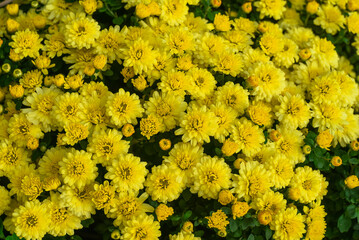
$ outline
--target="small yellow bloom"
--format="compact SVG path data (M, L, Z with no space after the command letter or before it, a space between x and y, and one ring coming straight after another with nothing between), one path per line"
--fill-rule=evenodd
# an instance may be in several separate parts
M226 227L229 223L228 219L227 221L227 216L222 210L218 210L211 215L211 216L205 218L208 219L208 226L211 228L215 228L221 231L225 231Z
M235 202L232 206L231 208L233 217L233 219L239 218L247 214L247 213L251 207L249 206L247 202Z
M131 81L134 86L137 90L141 92L146 89L148 85L146 79L145 80L144 76L141 75L139 76Z
M31 137L30 137L27 142L27 148L31 150L34 150L38 148L39 144L39 140L37 138Z
M61 184L60 178L51 176L49 177L44 178L43 183L43 189L46 191L56 190Z
M260 22L258 26L258 30L262 33L264 33L268 31L269 27L267 23L265 22Z
M122 76L124 77L124 81L125 83L130 79L134 77L135 75L133 67L124 67L121 72Z
M79 2L81 6L83 6L84 9L87 14L92 15L98 8L99 2L98 2L95 0L80 0Z
M84 73L88 76L92 76L95 72L96 71L95 67L91 64L87 64L84 69Z
M227 235L227 233L225 229L219 231L218 230L217 235L221 237L226 237Z
M117 229L115 230L111 233L111 238L115 240L121 239L120 238L120 231Z
M243 11L247 14L249 14L252 10L252 3L251 2L247 2L243 4L241 8L242 8Z
M233 166L237 169L240 169L240 166L242 162L246 162L245 161L243 158L239 158L235 160L233 164L235 165Z
M229 31L231 28L231 24L229 18L229 16L220 14L221 13L217 13L215 16L214 21L214 25L216 30L221 31Z
M193 231L193 223L189 221L187 221L183 224L182 228L182 232L183 231L187 233L192 233Z
M47 21L46 23L46 18L44 16L40 15L36 15L33 19L34 26L38 29L43 29L46 25Z
M345 183L348 188L351 189L355 188L359 186L359 180L357 176L356 175L352 175L350 176L345 179Z
M135 12L137 16L141 19L145 18L150 16L151 14L150 8L146 5L142 3L141 3L137 5L136 8Z
M8 4L6 7L6 9L9 14L9 15L14 16L18 14L19 10L19 5L15 3L11 3L13 4Z
M310 154L311 150L311 147L309 145L305 145L304 147L303 145L303 151L305 155L306 153L306 155Z
M342 159L338 156L334 156L331 160L332 165L336 167L343 165L342 164Z
M304 61L308 60L311 56L311 53L309 49L302 49L299 53L300 58Z
M13 85L15 86L10 85L9 87L9 91L12 97L17 98L21 98L24 94L24 89L22 85Z
M282 136L280 132L276 130L274 130L270 132L269 136L271 140L275 142L281 139Z
M232 193L228 190L222 190L219 194L218 198L218 202L222 204L223 205L227 205L233 201L234 197Z
M333 135L328 131L330 130L326 130L322 132L316 137L316 141L319 146L324 149L329 150L329 148L331 145L333 139Z
M308 2L308 3L306 7L306 11L311 14L314 14L318 12L319 7L319 3L315 1L312 1Z
M129 137L132 136L135 131L133 125L132 125L128 123L124 125L122 129L122 133L125 137Z
M266 210L262 211L260 211L258 215L258 219L259 223L263 225L267 225L272 221L272 217L270 211Z
M211 0L211 5L215 8L217 8L221 6L222 2L221 0Z
M107 57L105 55L101 54L99 55L97 55L93 60L93 64L96 69L100 70L104 68L107 63Z
M167 220L168 217L172 215L173 215L174 211L172 207L168 207L168 206L164 204L160 204L156 209L155 211L157 218L159 222L165 220Z
M223 145L221 149L222 153L227 156L231 156L235 153L239 151L239 146L236 142L229 140L225 140Z
M159 145L161 149L165 151L170 149L171 147L171 141L168 139L162 139L159 141Z
M15 69L13 72L13 76L16 78L20 78L23 74L21 70L22 69Z
M58 74L58 76L57 74L53 80L53 83L58 87L59 87L63 86L65 82L65 78L64 75L60 74Z
M17 31L20 26L20 25L16 20L9 18L6 22L6 26L7 30L9 33L13 33Z
M355 140L351 142L350 145L351 149L354 151L358 151L359 149L359 141Z

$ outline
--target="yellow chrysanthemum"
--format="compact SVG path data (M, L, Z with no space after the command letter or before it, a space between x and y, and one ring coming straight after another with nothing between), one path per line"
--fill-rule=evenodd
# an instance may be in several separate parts
M154 67L155 62L156 64L156 58L157 52L153 50L153 48L148 42L141 39L132 42L131 43L127 49L123 51L124 56L124 60L123 65L126 67L133 67L135 75L136 74L141 74L142 72L146 72L152 70Z
M251 207L257 211L268 211L269 214L274 218L275 215L279 212L286 209L286 201L281 193L272 191L273 190L267 190L263 195L259 196L252 201L251 206Z
M214 138L218 140L219 142L223 142L225 139L230 133L231 127L238 114L239 113L232 108L220 103L221 102L218 102L214 105L213 103L210 107L210 110L214 113L217 118L217 121L218 127L214 135Z
M326 193L328 191L326 190L328 183L318 170L314 170L307 166L302 167L297 167L295 173L290 184L290 188L298 190L300 195L298 200L302 203L308 203L317 199L321 200Z
M298 128L302 128L306 127L311 117L311 113L310 108L303 97L299 95L292 96L291 94L287 94L283 96L279 96L280 105L276 106L275 110L275 114L280 122L285 125L294 129Z
M26 31L17 31L12 37L13 42L10 42L9 45L13 48L15 53L18 54L21 59L25 57L28 57L35 58L39 56L39 51L42 47L41 43L42 39L37 33L38 32L31 31L28 29L24 30Z
M122 154L126 154L129 148L129 142L122 140L122 133L114 129L102 129L94 132L89 139L89 143L87 147L87 151L93 153L93 158L97 163L101 163L105 166L110 165L112 160L116 158Z
M81 188L95 180L97 176L97 168L94 163L92 159L92 154L86 152L82 150L80 151L73 149L71 149L66 155L59 163L59 170L63 178L65 184L67 184L72 187L76 187Z
M343 124L347 124L346 118L347 116L345 109L343 109L333 104L322 104L318 105L313 105L313 120L312 125L314 128L318 128L319 131L324 131L328 128L330 130L332 134L337 131L343 131Z
M196 236L192 233L187 233L183 231L179 232L178 234L174 235L169 235L169 240L200 240L200 237L194 237Z
M70 93L68 92L66 93L58 96L55 100L55 105L53 106L52 111L53 116L56 121L57 125L63 127L67 124L71 122L77 122L80 120L80 116L82 109L80 105L84 98L77 93Z
M141 117L144 110L140 104L139 97L135 94L130 94L129 92L125 92L125 90L121 88L117 93L110 96L107 101L106 106L106 111L107 115L111 117L111 122L118 127L122 127L125 123L137 124L137 117Z
M55 130L53 117L51 113L52 107L54 106L56 97L61 94L61 91L54 87L46 88L36 88L36 92L29 95L24 99L23 104L31 108L25 108L21 110L26 114L27 119L32 123L36 125L40 125L42 130L45 132L48 132L52 130Z
M175 167L180 169L184 174L183 178L183 182L185 182L187 186L191 185L193 181L192 177L193 175L193 169L196 165L199 160L203 155L203 148L198 146L193 146L189 143L185 143L182 142L175 144L171 151L170 150L169 155L168 157L164 157L164 163Z
M47 213L46 207L37 200L32 201L28 201L24 204L15 209L12 215L12 220L15 227L15 232L18 237L23 238L27 240L34 239L42 239L49 229L49 225L48 224L49 220L49 216Z
M146 168L147 162L141 162L139 157L137 157L131 154L127 154L125 155L121 155L117 158L112 160L112 164L107 166L107 172L104 178L112 180L112 184L116 187L116 191L121 192L125 191L132 192L136 192L143 188L143 184L145 180L145 176L147 175L148 171Z
M235 77L241 73L243 68L243 60L241 54L237 53L234 53L230 51L224 51L222 50L214 60L214 66L215 66L214 70L218 72L220 72L224 74L230 75L233 77Z
M65 31L64 36L65 34L65 39L66 43L69 47L81 49L82 48L86 48L88 49L92 47L100 34L100 27L96 21L90 17L86 17L85 13L76 14L71 11L66 20Z
M181 114L183 114L187 106L186 102L181 97L176 95L163 93L159 94L156 90L149 99L144 105L146 109L146 114L151 115L151 114L157 117L164 125L165 131L173 129L179 121Z
M25 73L22 77L19 82L23 86L25 90L25 94L28 93L34 92L37 87L41 87L43 80L43 76L40 70L34 69L36 70L29 71Z
M310 89L310 90L312 97L313 102L318 104L325 103L330 104L334 104L340 99L340 95L341 95L339 82L336 77L329 73L330 74L323 75L319 77L315 78Z
M72 213L65 207L64 207L62 202L60 198L60 193L51 193L49 198L44 201L44 203L47 207L48 215L50 219L49 224L49 233L54 236L58 236L73 235L75 230L83 228L82 227L80 218L76 216Z
M252 102L248 108L247 111L250 118L256 125L267 127L267 128L271 126L273 122L273 117L272 109L271 105L267 103L262 101L257 101L259 102Z
M253 87L252 93L255 97L255 100L266 100L267 102L271 101L272 97L277 95L282 92L286 85L284 72L277 68L270 62L264 63L257 64L255 68L249 72L251 76L255 77L258 81L258 86Z
M262 130L256 125L255 125L250 121L243 117L239 120L235 121L236 122L232 125L231 134L232 139L239 145L239 150L243 152L246 156L251 156L255 154L259 151L260 151L262 144L265 140L265 138Z
M220 87L219 87L215 93L215 100L221 104L225 105L232 108L237 112L239 117L240 116L244 114L245 109L249 106L248 91L244 89L243 88L240 84L234 84L233 82L229 81L224 85Z
M65 207L75 215L82 219L87 219L91 217L91 214L95 214L96 210L95 209L95 205L92 201L92 197L91 194L93 190L93 184L90 184L85 186L81 189L79 189L75 187L74 188L66 185L62 186L59 190L61 193L60 197Z
M273 236L274 239L285 240L296 240L301 238L305 232L304 217L299 213L296 212L298 211L294 208L287 208L287 209L280 212L276 215L270 225L271 229L275 231L275 232Z
M92 195L92 200L94 203L97 210L99 210L103 209L105 214L109 214L107 213L114 207L117 202L115 198L115 187L111 185L110 186L108 181L104 181L103 184L99 184L95 183L94 186L94 190L91 195Z
M221 231L225 231L226 227L229 223L230 222L226 219L228 218L226 214L221 210L217 210L216 212L212 213L212 215L208 217L206 217L208 220L208 226L211 228L215 228Z
M153 115L150 115L145 118L142 118L140 122L140 125L141 135L145 136L148 140L152 137L151 136L155 135L161 131L162 132L164 128L164 127L161 121L157 117Z
M0 214L2 215L5 211L10 210L10 206L11 198L9 192L4 186L0 186Z
M1 175L3 174L6 176L10 176L15 169L19 166L23 166L30 162L29 153L28 151L21 147L18 147L18 145L12 142L7 139L6 139L0 142L0 171Z
M260 13L260 19L262 19L266 16L274 18L275 20L279 20L282 16L282 15L286 8L285 7L286 1L282 0L262 0L255 2L254 5Z
M330 5L332 4L325 4L327 5L322 4L317 13L318 17L314 19L314 23L315 25L319 25L324 29L325 29L327 33L334 35L342 28L344 27L345 19L345 18L341 13L340 9L336 6Z
M121 230L122 234L122 239L125 240L130 240L134 239L134 235L137 239L146 240L158 240L161 235L159 222L155 221L153 215L141 214L141 215L126 222L123 229Z
M216 156L212 158L209 156L203 156L201 159L193 169L193 184L190 190L193 193L198 193L198 196L207 199L217 199L219 192L223 189L228 189L231 185L231 170L229 166L225 163L223 158L220 159Z
M236 193L238 198L244 197L247 201L250 199L254 199L258 196L266 192L272 185L271 180L271 173L266 170L263 165L255 161L250 161L240 164L239 174L234 174L232 180L233 178L234 193Z
M113 222L115 226L119 226L123 227L124 223L128 221L133 218L137 218L140 215L146 214L148 212L153 212L154 208L150 205L146 203L144 203L148 197L148 194L144 192L137 198L137 193L131 192L120 192L117 199L117 203L111 211L110 216L113 215L113 218L115 218L114 222Z
M202 144L204 142L210 142L210 136L214 136L215 132L218 127L217 123L212 120L216 119L214 113L207 109L206 106L198 107L194 105L187 110L187 114L184 115L180 123L180 128L175 131L175 135L182 135L182 140L185 142L191 142L192 145Z
M152 167L152 172L148 175L144 185L146 186L146 192L151 196L152 200L164 203L166 203L177 199L185 188L185 184L183 180L183 173L177 168L166 165L156 166Z
M312 55L311 60L313 61L317 61L319 65L323 67L325 70L329 70L330 66L336 68L338 65L339 57L337 52L336 52L334 44L330 41L324 38L315 37L311 43L312 46L311 51L312 51Z
M95 50L97 54L102 54L106 56L109 63L111 63L115 60L120 60L120 58L121 54L119 50L122 45L123 43L124 45L123 38L123 37L119 31L120 31L120 27L116 25L117 26L111 26L107 29L103 29L100 33L95 46Z
M169 54L182 56L186 53L191 53L195 48L193 36L191 32L184 28L180 28L180 29L175 28L167 35L166 39L167 47L170 53Z
M213 93L214 89L216 86L216 81L212 74L207 70L202 68L192 68L189 72L190 78L188 90L191 96L195 99L203 99L207 97L211 94Z
M169 25L172 26L177 26L185 21L187 13L188 13L187 1L175 0L160 0L159 3L161 10L160 18Z
M184 73L185 72L172 70L166 74L161 77L161 81L158 85L158 87L162 92L179 96L184 97L186 93L185 91L188 89L189 81L189 77Z

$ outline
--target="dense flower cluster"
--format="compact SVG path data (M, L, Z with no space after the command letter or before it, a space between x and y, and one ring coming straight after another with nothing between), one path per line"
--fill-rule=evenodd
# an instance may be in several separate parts
M253 21L243 17L234 18L218 13L211 23L189 11L189 7L199 4L199 0L162 0L154 1L122 0L128 8L134 8L139 21L139 26L111 26L105 29L91 16L103 3L93 0L86 0L72 3L61 0L43 0L41 11L30 10L24 13L15 3L0 9L0 38L8 41L10 65L21 63L31 59L31 69L18 73L7 71L3 64L2 74L14 74L10 85L0 89L0 174L9 180L9 184L0 188L0 214L6 214L4 225L7 231L27 240L40 239L47 233L56 236L74 235L74 231L83 228L81 221L88 219L97 211L103 211L119 231L114 234L122 239L155 240L161 236L160 223L178 211L170 205L187 189L199 198L214 200L231 208L230 214L216 208L202 220L220 236L225 237L230 219L242 218L250 209L259 222L274 231L273 238L282 240L307 239L323 239L326 230L325 211L321 201L327 193L328 182L321 172L303 164L310 150L304 141L309 127L318 132L316 144L327 151L332 147L345 147L359 138L359 115L353 111L358 108L359 92L352 66L347 59L338 55L332 42L315 35L311 29L305 28L297 12L305 7L305 1L290 0L292 8L287 7L285 0L260 0L253 3L261 19L270 17L280 22ZM351 33L358 34L359 24L356 1L329 1L316 9L313 0L307 4L307 11L317 15L314 23L332 35L346 27ZM154 140L160 134L167 134L168 138L159 141L160 148L165 152L158 165L144 160L135 154L133 145ZM123 81L121 87L114 92L102 80L114 64L120 64ZM192 233L193 225L184 225L181 231L168 236L171 240L200 239ZM214 156L207 151L206 145L215 141L222 149ZM345 182L350 189L359 186L358 178L348 176ZM54 70L60 62L67 65L68 73L59 73ZM345 17L339 11L347 6L341 2L348 2L349 15ZM45 141L46 136L56 136L52 144ZM332 167L341 165L341 158L332 161ZM149 204L149 199L157 204L156 208ZM354 44L359 50L359 36Z

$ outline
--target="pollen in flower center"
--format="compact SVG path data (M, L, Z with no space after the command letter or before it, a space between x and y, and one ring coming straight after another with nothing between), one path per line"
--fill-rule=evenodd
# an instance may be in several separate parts
M38 222L38 218L34 215L31 215L27 217L25 221L26 225L30 228L36 227L36 226Z
M213 183L217 181L218 179L218 177L214 172L210 171L206 176L206 182Z

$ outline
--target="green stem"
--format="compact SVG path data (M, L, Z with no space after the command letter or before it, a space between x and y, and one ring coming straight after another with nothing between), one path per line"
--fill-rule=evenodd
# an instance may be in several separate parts
M117 15L117 14L112 11L109 7L106 1L104 1L104 4L106 9L109 14L110 15L115 18L119 17Z

